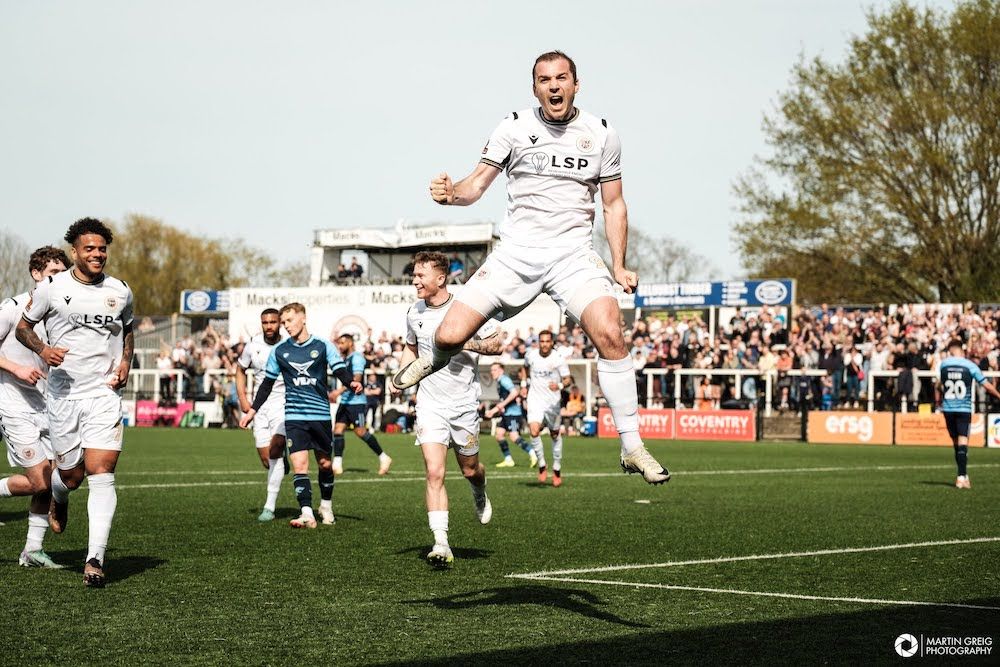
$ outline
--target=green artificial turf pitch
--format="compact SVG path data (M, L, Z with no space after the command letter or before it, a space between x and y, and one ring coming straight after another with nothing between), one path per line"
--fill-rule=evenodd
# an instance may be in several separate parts
M256 520L264 495L264 476L246 431L131 429L117 474L118 504L107 562L109 581L105 590L85 590L80 577L86 544L86 489L72 495L69 529L46 537L46 549L66 571L26 570L15 564L24 539L26 498L0 501L0 595L5 602L0 643L0 664L228 663L257 664L465 663L535 664L539 662L617 664L890 661L898 634L985 635L1000 643L1000 541L971 541L1000 537L1000 450L973 449L970 456L971 491L955 490L951 449L748 443L650 442L650 450L675 473L671 483L657 488L618 471L617 442L569 437L565 445L564 486L541 485L518 450L514 469L496 469L500 456L493 438L482 438L495 517L489 526L477 525L467 484L450 463L452 571L431 571L422 558L432 542L424 506L421 459L409 436L380 436L395 462L388 477L376 476L377 460L364 444L349 434L345 470L335 487L336 526L296 531L286 524L295 513L289 475L281 490L277 521L261 525ZM942 541L957 543L859 551L853 549ZM617 564L666 564L662 567L593 571ZM781 557L724 560L755 554Z

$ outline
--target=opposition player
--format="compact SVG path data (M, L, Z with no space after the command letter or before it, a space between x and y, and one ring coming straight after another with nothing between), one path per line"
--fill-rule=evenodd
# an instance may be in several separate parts
M36 288L16 330L17 339L48 363L47 405L51 443L57 466L51 478L50 526L55 533L63 532L67 524L69 492L79 487L86 475L88 482L89 542L84 569L84 584L89 587L105 586L104 558L116 506L115 471L122 448L121 391L127 384L134 349L132 292L126 283L104 273L113 232L99 220L84 217L69 227L64 240L71 245L73 268L43 280ZM43 322L48 344L36 333L34 327Z
M545 330L538 334L538 348L529 350L525 357L525 368L529 378L529 387L527 401L528 425L532 439L531 444L538 460L538 480L543 483L547 481L547 466L541 436L542 427L548 427L552 441L553 473L553 486L561 486L561 464L563 443L561 436L561 388L569 386L572 380L565 358L560 354L553 352L553 336L551 331Z
M273 520L281 482L286 472L285 463L284 382L280 375L276 380L270 395L253 419L253 437L262 466L267 470L265 504L257 520L264 522ZM281 341L279 311L273 308L263 310L260 316L262 333L254 336L245 346L237 364L236 375L236 389L241 411L245 413L249 411L252 403L247 393L247 370L252 370L255 388L260 386L271 351ZM250 395L256 394L252 389Z
M635 373L620 327L620 311L613 287L615 281L630 294L638 284L637 274L625 267L628 220L622 189L619 137L607 121L577 109L573 103L579 87L574 61L558 50L539 55L532 70L533 91L541 106L512 113L493 132L473 173L455 184L444 172L430 182L430 196L439 204L465 206L477 202L502 170L508 175L508 209L500 230L501 240L479 270L469 280L437 331L433 351L402 367L392 380L397 387L406 388L445 365L492 315L512 316L524 308L541 292L547 293L580 324L599 352L598 379L621 439L621 466L626 473L640 473L649 484L668 482L670 474L648 453L639 435ZM592 245L592 229L595 216L594 196L600 188L605 226L611 253L613 278Z
M521 431L524 421L524 413L521 405L517 402L518 394L513 381L505 372L503 365L495 361L490 368L491 376L496 383L499 402L485 411L484 416L490 420L498 415L502 416L500 423L496 428L495 436L504 458L496 467L514 467L516 463L511 455L507 440L509 439L529 455L529 466L534 467L537 461L536 455L533 449L522 437Z
M967 473L968 443L973 405L973 381L980 383L985 390L993 396L1000 399L1000 394L992 383L986 380L980 368L964 356L963 343L960 339L954 339L949 342L946 358L939 365L939 376L936 393L945 419L949 435L952 440L957 469L956 489L971 489L971 484Z
M345 448L345 439L344 434L349 424L355 434L359 438L378 456L379 462L378 475L384 475L388 473L392 460L382 449L376 437L366 428L366 418L368 398L364 391L354 392L347 386L342 386L329 395L331 403L339 397L339 404L335 416L333 445L334 449L333 470L335 475L341 475L343 471L343 455ZM363 354L354 348L354 338L348 334L342 334L337 338L336 346L355 382L362 384L366 360Z
M316 528L317 524L313 510L311 482L308 474L310 449L314 453L318 467L318 482L321 494L320 515L323 525L335 524L332 506L334 479L331 456L333 439L328 394L327 368L331 370L336 377L359 392L360 384L355 382L332 343L311 336L306 327L306 309L300 302L283 305L279 312L280 322L289 337L272 348L265 366L264 377L257 391L253 404L240 420L240 426L246 429L266 403L280 375L285 385L284 413L286 437L293 473L293 486L300 508L300 516L289 521L292 528Z
M45 399L47 366L42 359L17 341L15 330L31 297L31 291L6 299L0 306L0 433L6 442L8 461L11 466L23 468L23 474L14 474L0 480L0 497L30 496L26 543L17 561L22 567L61 568L43 551L43 542L48 524L47 514L51 498L50 490L53 454L50 441ZM36 284L67 269L71 262L63 250L50 246L45 246L34 251L29 258L29 272ZM43 341L47 338L43 326L35 325L35 332Z
M421 448L426 470L426 498L429 526L436 541L426 558L433 567L448 567L454 560L448 541L449 518L448 498L444 483L448 449L453 448L462 473L470 483L477 517L481 524L489 523L492 515L492 506L487 496L485 467L479 461L479 427L478 404L481 391L477 373L478 353L498 354L502 347L502 337L491 323L479 332L487 338L468 341L462 352L454 356L442 371L423 379L418 386L416 413L416 442ZM447 287L450 260L441 252L420 252L415 256L412 282L419 300L407 311L403 363L430 352L435 330L455 302Z

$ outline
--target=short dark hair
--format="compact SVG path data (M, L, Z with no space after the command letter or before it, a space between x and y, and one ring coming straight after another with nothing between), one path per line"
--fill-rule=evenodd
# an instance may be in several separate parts
M954 338L949 341L948 345L948 349L952 349L956 348L960 350L964 348L964 344L962 340L958 338Z
M419 251L414 258L414 265L419 264L428 263L445 275L449 274L450 261L446 255L440 252L434 251Z
M551 330L547 329L540 331L537 336L540 340L543 336L546 336L550 338L553 338L553 334Z
M107 244L113 243L113 234L110 228L106 224L95 218L86 217L78 220L71 225L65 235L64 240L72 246L83 235L92 234L96 234L101 236Z
M260 315L262 317L266 315L276 315L280 316L279 309L273 308L268 308L262 311Z
M561 59L564 59L568 62L574 81L577 81L577 71L575 63L568 55L561 51L557 50L553 50L539 55L536 59L532 68L532 83L534 84L536 75L535 71L538 64L542 62L548 62Z
M288 311L292 311L301 313L305 314L306 310L304 305L298 302L294 302L283 305L279 311L279 316L283 314Z
M355 340L354 336L348 333L343 333L338 336L338 340L346 340L351 342L355 342Z
M29 259L29 271L43 271L51 261L56 261L60 262L68 269L72 264L64 250L53 246L44 246L35 250L31 255Z

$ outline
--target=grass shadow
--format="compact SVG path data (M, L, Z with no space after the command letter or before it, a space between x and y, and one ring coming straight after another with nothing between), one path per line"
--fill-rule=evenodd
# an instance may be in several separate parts
M649 628L649 625L626 620L602 608L608 604L596 595L584 590L541 585L525 585L459 593L442 597L419 600L403 600L402 604L421 605L431 605L439 609L458 610L492 606L523 606L534 605L548 609L555 608L590 618L632 628Z
M109 552L105 559L106 569L106 582L110 585L157 568L169 561L159 557L134 555L117 556L113 552ZM86 550L70 550L68 551L50 552L50 556L58 563L66 566L66 571L81 574L82 576Z
M954 488L955 486L954 482L949 482L937 480L925 480L920 482L921 485L934 486L943 486L951 488Z
M493 551L474 548L451 546L452 552L456 559L467 560L472 560L489 558ZM425 559L431 548L424 545L420 545L407 548L394 552L395 555L401 555L416 554L419 559Z
M757 665L790 664L879 664L902 661L893 648L897 637L905 633L937 637L992 637L992 655L961 658L961 662L995 662L1000 612L968 608L894 607L844 611L807 617L738 622L704 627L649 632L633 631L601 640L562 642L536 638L534 645L460 653L438 659L382 663L450 666L458 664L492 665L577 664L602 665L724 664ZM607 610L596 608L591 597L582 597L579 590L530 586L522 588L499 589L461 594L427 600L403 601L409 604L432 604L437 608L458 611L477 605L548 605L637 629L643 625L622 620ZM993 598L962 600L964 604L997 606L1000 600ZM953 657L940 657L938 661L957 660Z
M27 510L19 512L0 512L0 523L10 523L23 520L27 521Z

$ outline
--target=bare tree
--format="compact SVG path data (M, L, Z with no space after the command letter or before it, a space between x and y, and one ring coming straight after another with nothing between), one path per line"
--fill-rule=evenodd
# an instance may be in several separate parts
M630 223L626 256L626 267L637 272L641 282L675 282L708 277L712 270L706 259L678 241L668 236L653 237L634 225ZM594 247L610 267L610 252L603 224L597 224L594 228Z
M28 260L31 251L26 243L18 236L7 230L0 230L0 285L3 297L15 295L32 288L31 278L28 270Z

